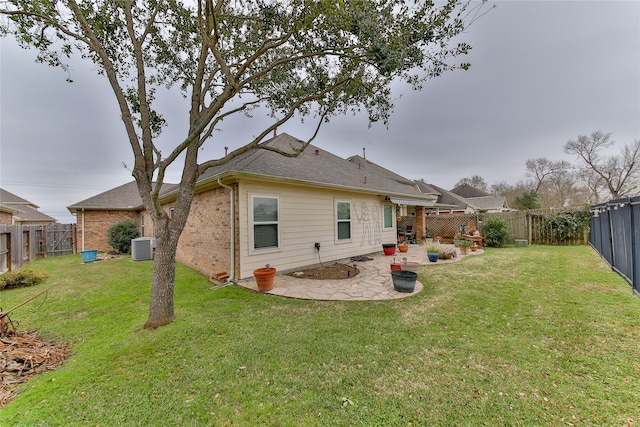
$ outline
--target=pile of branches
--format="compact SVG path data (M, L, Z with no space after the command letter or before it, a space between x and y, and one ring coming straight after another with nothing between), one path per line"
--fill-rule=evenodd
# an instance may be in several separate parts
M17 388L21 384L29 380L36 374L54 369L63 363L70 349L68 344L59 342L42 340L35 331L19 331L12 329L8 329L7 333L0 337L0 406L4 405L15 397Z
M14 310L24 305L47 292L44 291L7 311L0 310L0 406L4 405L15 397L19 385L27 381L37 374L54 369L63 363L70 349L70 345L52 340L42 340L35 331L21 331L16 328L9 315Z

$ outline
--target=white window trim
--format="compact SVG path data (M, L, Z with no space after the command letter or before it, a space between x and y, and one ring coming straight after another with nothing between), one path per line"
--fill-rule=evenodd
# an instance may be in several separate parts
M338 244L348 243L352 242L353 236L353 204L350 200L336 199L334 201L334 217L335 239L335 243ZM350 216L349 220L338 220L338 203L348 203L350 208ZM339 239L338 232L338 224L341 222L349 222L350 228L350 238L344 239Z
M394 205L386 203L383 203L382 206L383 215L382 216L382 229L385 230L392 230L396 227L395 226L394 227L396 215L394 215L395 212ZM391 222L391 226L389 227L385 227L385 210L388 206L390 208Z
M281 207L280 203L280 199L278 196L257 194L250 194L249 213L249 239L250 253L263 253L279 251L281 244L281 230L280 217L281 219L280 211ZM260 225L277 224L277 235L278 245L274 247L256 248L255 247L254 225L256 224L254 221L254 202L255 198L263 198L276 199L277 202L278 216L276 221L264 222L256 223Z

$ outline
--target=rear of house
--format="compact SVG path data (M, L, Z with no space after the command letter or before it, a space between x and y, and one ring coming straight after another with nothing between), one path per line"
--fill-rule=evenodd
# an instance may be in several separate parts
M213 277L239 279L251 277L253 270L269 264L281 271L290 271L322 262L327 262L380 251L382 243L395 243L397 238L396 216L399 211L398 199L421 207L434 205L436 196L422 194L413 182L357 156L345 160L310 145L299 157L287 157L262 149L252 150L219 167L210 169L199 179L188 219L177 249L177 261ZM93 233L106 233L107 224L115 223L116 209L110 209L107 202L111 197L102 195L69 207L83 217L86 228L84 236L93 239ZM124 209L120 201L122 217L137 216L143 236L152 237L151 221L137 195L137 202ZM264 143L282 150L296 150L303 142L283 133ZM170 213L178 189L168 186L162 197L164 210ZM98 208L97 204L101 205L103 224L99 226L87 220ZM87 239L95 248L101 249L104 243ZM114 214L114 218L104 217L110 212ZM127 188L136 187L133 181ZM78 229L82 228L79 216Z

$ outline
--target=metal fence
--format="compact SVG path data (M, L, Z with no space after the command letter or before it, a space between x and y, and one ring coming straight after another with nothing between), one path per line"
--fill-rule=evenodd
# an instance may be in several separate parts
M606 261L614 270L630 283L636 294L640 295L640 197L613 200L602 204L592 206L591 230L589 241L591 245Z
M0 273L21 268L25 264L38 258L71 254L75 254L75 224L51 224L50 225L32 226L14 225L10 226L0 225Z

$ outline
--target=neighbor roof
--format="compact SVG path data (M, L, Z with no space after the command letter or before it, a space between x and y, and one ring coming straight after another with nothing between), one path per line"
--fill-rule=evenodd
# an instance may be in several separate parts
M20 197L1 188L0 189L0 204L7 206L24 205L30 205L36 208L40 208L37 205L27 200Z
M476 188L468 184L462 184L458 186L449 191L465 198L482 197L491 196L491 194L484 191Z
M5 212L12 211L13 216L20 222L57 222L56 219L44 213L37 210L39 206L10 192L0 188L0 204Z
M114 210L139 210L142 206L142 200L139 193L136 181L133 181L120 186L79 202L67 207L73 214L82 209L103 210L113 209ZM164 184L161 194L171 191L177 184Z
M484 196L482 197L475 197L467 198L469 204L476 208L480 210L501 209L507 206L505 204L506 199L502 196Z

